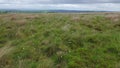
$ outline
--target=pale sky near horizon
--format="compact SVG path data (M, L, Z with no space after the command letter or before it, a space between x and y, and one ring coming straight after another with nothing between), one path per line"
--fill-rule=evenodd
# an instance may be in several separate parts
M88 10L103 11L120 11L120 0L0 0L0 9L26 9L41 10L50 10L54 9L59 10L59 9L70 10Z

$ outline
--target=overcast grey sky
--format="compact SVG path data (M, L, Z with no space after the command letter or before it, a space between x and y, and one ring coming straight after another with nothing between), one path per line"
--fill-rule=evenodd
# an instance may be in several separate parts
M0 0L0 9L31 9L40 10L55 9L60 9L75 10L101 10L105 11L103 10L107 11L105 10L112 11L120 11L120 0Z

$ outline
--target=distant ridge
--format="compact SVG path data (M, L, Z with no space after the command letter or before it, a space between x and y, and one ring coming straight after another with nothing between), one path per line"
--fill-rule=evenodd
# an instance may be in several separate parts
M78 13L83 12L81 13L88 12L112 12L110 11L98 11L84 10L24 10L10 9L0 9L0 12L8 13L11 12L19 12L17 13L22 12L28 12L33 13L31 12L35 13L33 12L38 13Z

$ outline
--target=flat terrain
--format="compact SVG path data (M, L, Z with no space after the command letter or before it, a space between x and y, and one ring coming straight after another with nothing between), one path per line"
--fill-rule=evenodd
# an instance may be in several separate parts
M117 13L88 13L84 14L74 13L25 13L12 13L0 14L0 68L120 68L120 13L115 12Z

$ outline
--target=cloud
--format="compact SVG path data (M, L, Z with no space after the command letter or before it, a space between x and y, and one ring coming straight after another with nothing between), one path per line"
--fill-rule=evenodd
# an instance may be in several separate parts
M101 4L33 4L35 5L31 4L22 4L24 5L18 4L4 4L0 5L0 8L3 9L19 9L23 10L24 8L24 10L28 9L39 10L51 10L55 9L58 10L62 9L67 10L84 10L99 11L120 11L120 6L119 8L120 4L108 3L103 3Z
M87 3L120 3L120 0L0 0L0 4L16 4L14 3L19 4L74 4Z
M120 11L120 6L119 8L120 4L120 0L0 0L0 9L28 9L41 10L46 9L44 10L51 9L60 9L75 10L98 10L113 11Z

